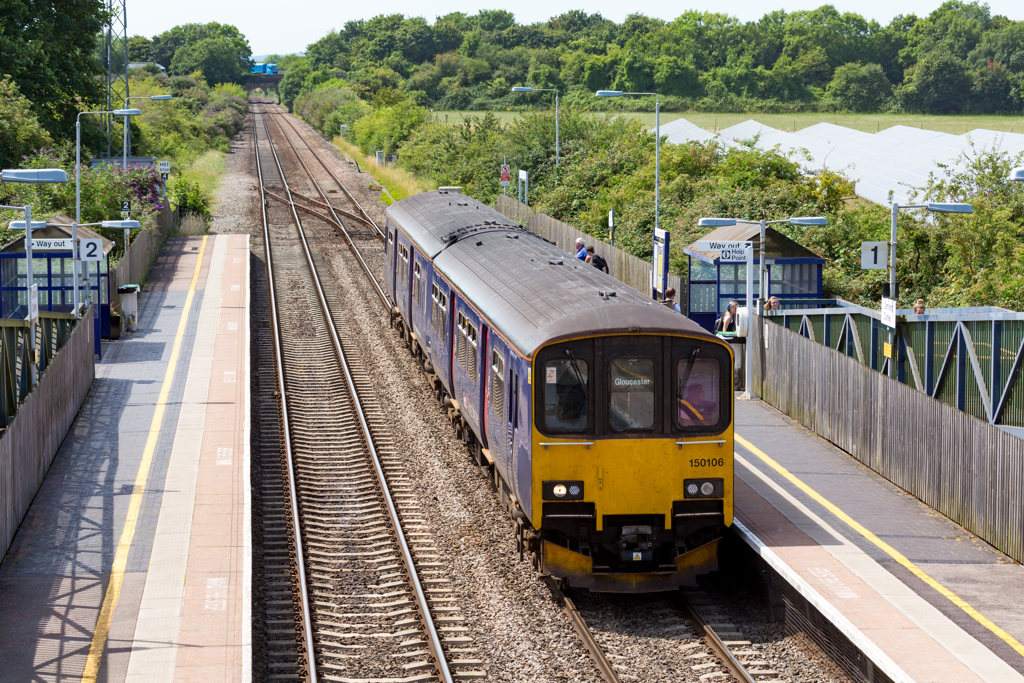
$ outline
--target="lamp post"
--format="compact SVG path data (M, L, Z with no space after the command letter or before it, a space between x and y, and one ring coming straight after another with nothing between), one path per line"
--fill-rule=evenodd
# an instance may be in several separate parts
M517 86L512 88L512 93L553 92L555 93L555 140L556 162L556 168L559 164L559 93L557 89L548 88L544 89L528 87L521 87Z
M123 133L124 137L123 144L123 154L122 169L127 170L127 158L130 148L130 120L129 115L125 115L124 120ZM173 99L172 95L156 95L154 96L146 96L126 97L124 103L125 110L127 110L129 105L129 100L147 99L152 100L164 101Z
M935 213L952 214L973 214L973 206L968 203L930 203L903 205L893 202L891 206L891 213L889 261L889 295L894 301L898 299L896 264L897 258L897 218L899 210L922 209ZM895 376L895 365L890 357L887 361L890 376ZM888 332L888 342L891 350L895 338L893 332Z
M34 264L32 256L32 227L45 228L46 222L31 222L31 206L12 206L2 205L0 209L20 210L24 212L25 219L22 226L17 221L10 224L11 229L25 228L26 234L25 238L26 260L26 302L30 321L28 346L32 355L30 378L31 386L35 386L38 380L38 362L36 358L36 320L30 315L34 304L38 307L38 295L33 303L34 285ZM0 181L34 184L68 183L67 173L62 169L5 169L0 172Z
M767 224L785 223L805 226L818 225L827 225L827 219L823 217L792 217L785 219L770 221L753 221L730 218L700 218L697 224L702 227L729 227L738 224L760 225L760 264L761 268L759 290L763 295L766 291L766 279L764 266L765 256L764 244ZM760 311L753 304L753 264L752 249L747 253L746 278L746 302L748 314L748 339L745 343L745 389L740 398L747 399L751 398L750 390L752 383L752 346L749 342L749 332L754 324L753 316ZM716 311L719 304L716 300Z
M81 219L81 130L80 119L83 114L98 115L115 115L127 117L141 114L140 109L130 109L127 108L109 111L93 111L79 112L76 119L76 207L75 220L72 224L74 299L75 315L80 318L79 283L80 271L78 249L77 227ZM87 297L91 300L91 295Z
M602 97L641 96L656 96L656 166L655 189L655 228L659 229L660 199L660 97L657 93L643 92L628 92L609 90L598 90L595 96Z

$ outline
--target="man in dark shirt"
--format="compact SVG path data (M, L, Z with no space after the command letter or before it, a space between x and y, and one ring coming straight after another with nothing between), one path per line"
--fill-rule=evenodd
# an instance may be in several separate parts
M587 246L586 249L588 256L587 261L603 272L609 273L609 269L606 260L601 256L596 254L593 246Z

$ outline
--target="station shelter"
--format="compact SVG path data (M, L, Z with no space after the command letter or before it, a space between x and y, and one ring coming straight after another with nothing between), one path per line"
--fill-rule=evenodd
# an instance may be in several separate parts
M44 229L33 229L33 282L38 286L40 311L73 313L73 253L70 247L71 228L52 223L71 225L72 219L65 216L55 216ZM25 247L25 236L21 236L0 248L0 319L24 319L28 316L27 297L27 261ZM95 317L95 347L100 354L100 338L109 338L111 324L110 255L115 243L87 227L78 227L78 239L103 238L103 258L99 261L81 261L83 279L91 290ZM38 248L39 240L61 240L46 245L53 248ZM86 293L83 287L80 291L80 297L84 302Z
M709 331L713 331L716 320L721 317L731 301L738 301L740 306L746 306L746 263L721 263L720 252L697 251L695 243L684 249L688 260L688 277L687 316ZM765 227L765 257L769 278L768 294L782 299L822 299L822 270L825 260L769 225ZM755 224L739 224L715 229L702 237L700 241L752 241L754 253L753 291L756 299L760 290L760 226Z

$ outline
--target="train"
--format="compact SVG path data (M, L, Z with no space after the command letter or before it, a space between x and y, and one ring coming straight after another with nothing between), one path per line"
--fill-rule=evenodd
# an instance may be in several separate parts
M277 64L269 63L258 63L251 66L251 73L256 74L278 74L278 68Z
M441 190L411 196L387 207L385 228L386 286L393 324L422 366L435 394L478 465L485 468L515 524L518 553L561 586L622 593L666 591L696 584L696 577L718 569L718 545L733 517L733 354L729 345L686 318L564 251L493 209L455 191Z

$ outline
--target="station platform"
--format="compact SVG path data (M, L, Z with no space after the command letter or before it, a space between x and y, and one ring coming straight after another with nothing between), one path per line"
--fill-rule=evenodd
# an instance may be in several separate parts
M247 234L168 239L139 300L138 330L110 344L96 370L96 380L0 566L0 676L4 681L249 681L251 562L249 459L249 248Z
M736 533L790 584L794 586L894 681L949 683L983 681L1024 682L1024 567L881 477L844 452L761 401L736 401Z

